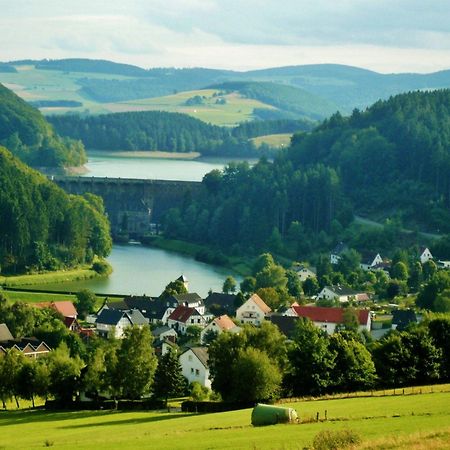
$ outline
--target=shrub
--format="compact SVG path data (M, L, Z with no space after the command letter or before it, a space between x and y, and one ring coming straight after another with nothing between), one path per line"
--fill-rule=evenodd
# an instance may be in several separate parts
M97 261L93 263L92 268L94 271L101 275L105 275L110 273L111 269L110 265L105 261Z
M314 438L313 443L313 448L316 450L335 450L342 449L361 442L360 436L355 432L351 430L338 430L336 431L322 431L317 434Z

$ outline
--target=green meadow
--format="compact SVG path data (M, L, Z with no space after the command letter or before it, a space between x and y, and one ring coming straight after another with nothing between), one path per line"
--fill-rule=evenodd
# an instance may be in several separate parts
M272 147L276 147L280 148L289 146L291 141L292 133L284 133L282 134L275 134L260 136L252 139L252 140L257 148L264 143Z
M362 440L358 448L450 448L450 392L439 392L429 394L305 401L285 405L296 408L303 423L253 428L250 423L251 409L213 414L193 414L158 412L122 412L108 411L48 412L40 410L0 412L0 449L29 449L47 447L62 449L80 448L85 449L134 449L139 448L168 449L301 449L310 447L315 435L321 431L350 430L358 433ZM318 412L320 418L319 422L314 421ZM328 420L324 420L326 410Z

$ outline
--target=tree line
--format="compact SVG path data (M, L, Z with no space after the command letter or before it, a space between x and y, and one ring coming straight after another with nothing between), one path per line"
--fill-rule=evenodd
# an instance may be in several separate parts
M104 257L108 255L112 247L109 222L105 215L104 207L101 198L88 193L83 196L69 195L42 175L23 164L5 149L0 147L0 233L2 237L0 241L0 270L6 274L46 270L53 270L92 262L95 256Z

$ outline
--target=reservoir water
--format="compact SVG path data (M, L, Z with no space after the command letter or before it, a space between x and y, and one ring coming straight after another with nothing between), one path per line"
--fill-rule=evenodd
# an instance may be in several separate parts
M215 169L223 169L230 160L240 160L235 158L205 158L190 160L182 160L157 158L121 156L110 152L97 152L88 153L89 161L85 166L90 171L83 176L98 177L125 178L150 179L186 181L201 181L205 174ZM255 161L249 161L251 165Z
M108 278L103 278L54 284L47 284L40 286L32 286L40 289L75 292L86 288L98 293L111 294L126 294L158 296L169 282L176 279L182 274L189 278L189 292L196 292L203 297L206 297L210 289L216 292L221 292L223 283L226 277L231 274L240 282L242 278L226 269L197 261L191 257L155 248L146 247L136 244L114 245L112 252L108 259L114 270Z

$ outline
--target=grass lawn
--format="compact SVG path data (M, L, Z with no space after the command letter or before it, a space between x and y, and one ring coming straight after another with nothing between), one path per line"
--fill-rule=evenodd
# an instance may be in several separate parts
M194 449L302 449L310 445L315 435L322 430L350 429L359 433L363 440L360 447L367 448L450 448L450 392L439 393L390 397L356 398L338 400L308 401L288 404L296 409L302 419L315 416L318 411L322 414L327 410L329 421L255 428L250 425L251 410L245 410L214 414L194 415L179 413L86 411L72 412L18 411L0 412L0 449L29 449L50 446L60 449L82 448L87 449L133 449L138 448L173 449L181 448Z
M56 294L42 293L22 291L4 291L3 293L10 302L16 302L37 303L41 302L64 301L70 301L74 302L76 299L76 295L66 294Z
M272 147L282 148L283 147L288 147L290 144L292 133L286 133L284 134L275 134L260 136L252 139L252 140L257 148L264 143Z

